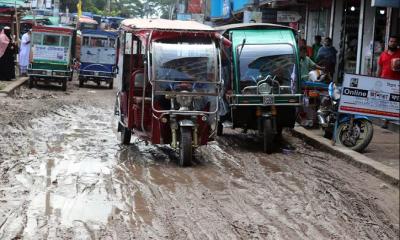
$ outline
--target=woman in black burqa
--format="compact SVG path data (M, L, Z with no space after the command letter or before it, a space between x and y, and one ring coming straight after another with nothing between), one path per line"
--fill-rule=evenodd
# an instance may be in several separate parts
M11 37L11 32L9 27L5 27L0 34L0 79L3 80L10 80L15 78L15 55L17 52L17 48Z

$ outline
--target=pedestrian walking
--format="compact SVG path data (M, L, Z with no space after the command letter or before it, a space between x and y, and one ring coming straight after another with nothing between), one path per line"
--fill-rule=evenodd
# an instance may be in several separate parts
M319 49L322 47L321 40L322 40L320 35L315 35L314 40L314 44L312 46L312 55L311 59L315 62L318 61L316 60Z
M327 72L329 73L331 77L334 75L335 68L336 64L336 57L337 51L332 45L332 40L328 37L327 36L324 40L324 46L321 47L318 52L316 59L319 65L325 67Z
M16 52L17 52L16 46L11 37L11 32L9 27L4 27L0 35L0 69L0 79L5 80L10 80L15 78L15 63L14 61Z
M23 76L27 76L27 68L29 63L30 51L31 31L30 29L29 31L24 34L23 35L21 39L21 44L19 54L19 59L20 75Z

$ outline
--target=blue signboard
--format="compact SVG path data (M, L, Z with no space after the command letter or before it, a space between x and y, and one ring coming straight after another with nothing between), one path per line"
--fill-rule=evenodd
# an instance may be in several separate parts
M179 13L177 13L177 20L189 21L193 18L191 18L191 14Z
M233 0L233 11L235 12L239 11L244 10L245 7L249 5L252 5L254 1L252 0Z
M371 6L374 7L389 7L400 8L400 0L372 0L371 2Z
M230 17L230 0L211 0L211 6L210 17L213 19L226 19Z

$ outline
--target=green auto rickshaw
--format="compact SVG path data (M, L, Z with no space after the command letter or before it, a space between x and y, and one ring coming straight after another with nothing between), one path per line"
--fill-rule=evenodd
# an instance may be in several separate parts
M67 85L67 81L72 79L73 72L72 68L74 52L73 46L76 33L74 29L68 27L38 26L33 26L32 30L32 34L30 63L28 67L29 84L29 88L31 88L39 81L47 83L57 83L61 85L63 91L66 91Z
M296 107L302 105L302 96L300 87L299 60L296 31L289 27L279 25L251 23L252 24L232 24L215 28L233 44L225 49L225 55L222 62L226 89L225 98L229 106L228 114L232 121L232 128L243 128L245 132L249 129L258 131L259 135L263 137L265 152L269 153L273 151L275 143L281 135L283 127L293 128L296 120ZM221 120L218 125L218 135L222 134L223 125Z

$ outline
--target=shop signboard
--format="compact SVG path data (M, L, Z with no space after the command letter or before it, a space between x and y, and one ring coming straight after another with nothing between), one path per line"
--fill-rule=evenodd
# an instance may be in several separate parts
M37 0L32 0L31 3L31 7L33 8L37 8L38 4Z
M177 16L177 20L187 21L191 20L191 14L182 13L178 13Z
M229 0L211 0L211 1L210 17L213 19L226 19L230 17L231 6Z
M243 23L248 23L252 22L261 23L262 21L262 12L256 11L249 11L245 10L243 14Z
M52 6L52 1L50 0L46 0L45 3L45 7L47 8L51 8Z
M300 20L301 19L301 15L298 12L294 11L277 11L277 22L287 23L292 22L296 22Z
M191 20L192 20L202 23L204 22L204 14L191 14Z
M197 14L202 13L202 0L189 0L188 3L188 13Z
M371 6L374 7L389 7L400 8L400 1L398 0L371 0Z
M246 6L251 6L253 4L253 0L234 0L233 3L233 11L236 12L244 10Z
M400 80L392 80L366 76L351 74L345 74L342 89L341 97L339 105L339 112L345 113L365 115L369 116L396 120L400 120Z

